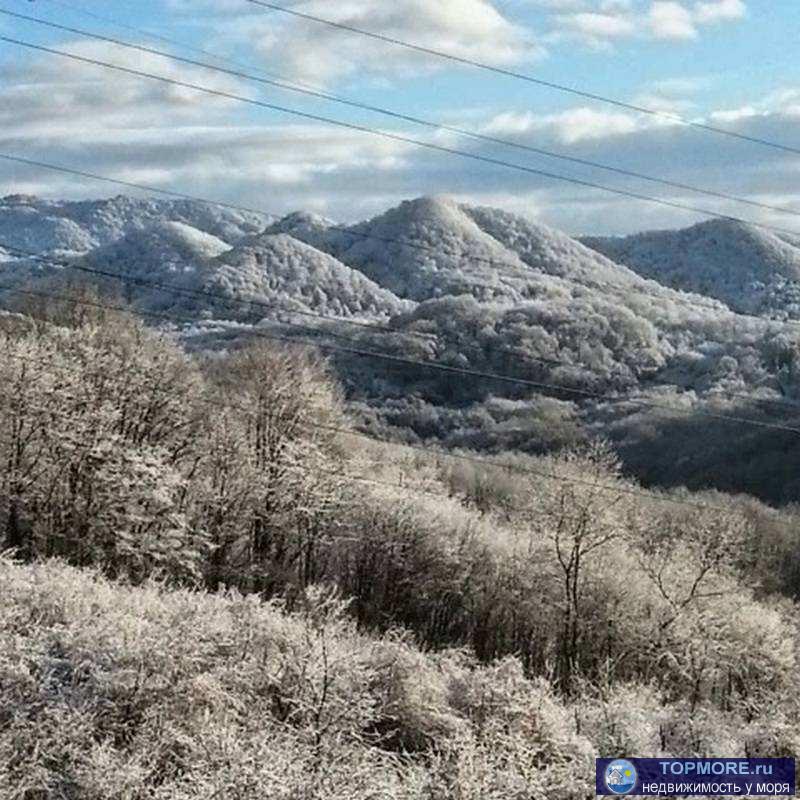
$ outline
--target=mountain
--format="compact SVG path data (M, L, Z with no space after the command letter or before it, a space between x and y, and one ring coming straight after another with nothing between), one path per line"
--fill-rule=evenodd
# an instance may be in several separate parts
M330 226L327 220L296 214L271 226L314 245L364 273L399 296L419 301L450 295L471 294L480 301L515 302L533 298L574 293L579 286L605 292L632 290L653 295L664 295L663 288L560 232L498 209L473 207L439 197L426 197L404 202L376 218L346 228ZM715 306L703 297L690 298L691 305Z
M141 311L173 309L198 318L255 322L270 318L270 306L340 318L390 321L400 337L386 343L385 336L350 330L362 343L401 351L421 359L444 359L460 365L527 378L555 377L566 384L628 390L652 382L704 389L716 382L717 373L749 382L769 379L758 355L747 361L742 353L760 349L767 324L739 317L718 300L661 286L562 233L504 211L465 205L443 198L422 198L405 202L370 220L344 228L316 215L298 212L240 237L234 243L172 217L192 214L209 229L208 209L184 202L118 199L69 204L18 197L0 208L0 225L21 213L39 220L40 231L54 216L54 208L95 239L117 237L86 252L79 265L182 289L177 292L133 286L125 291ZM47 272L41 265L5 263L4 273L25 280ZM746 366L745 373L728 365L721 373L717 363L727 356ZM233 224L226 210L214 216ZM202 294L220 294L220 302ZM145 225L150 216L164 215Z
M110 244L96 248L87 258L88 263L103 264L122 273L136 266L139 272L149 272L165 274L189 270L194 263L214 258L231 249L231 245L215 236L181 222L169 220L157 222L145 228L133 230Z
M723 303L700 295L673 290L645 278L562 233L497 209L473 207L442 198L422 198L404 203L371 220L343 229L318 218L296 215L277 224L280 229L310 242L397 295L418 302L417 308L394 323L400 329L436 337L435 354L459 364L531 378L553 375L569 384L590 382L594 386L630 387L657 378L660 371L670 370L669 382L697 386L715 369L714 364L727 353L738 357L737 344L730 342L730 325L736 326L747 349L764 333L765 325L735 316ZM561 361L561 367L543 369L543 361Z
M330 255L284 233L267 233L250 237L237 246L204 265L203 286L206 290L233 298L240 298L274 304L282 308L309 311L333 317L373 319L384 319L410 310L414 304L399 299L391 292L377 285L362 273L347 266ZM261 311L262 316L269 316L268 311Z
M104 200L88 201L62 201L46 200L27 195L10 195L0 199L0 246L6 244L39 253L56 251L85 252L120 239L133 230L140 230L162 221L180 222L232 244L246 236L259 232L275 218L265 215L222 208L198 201L139 199L122 196Z
M383 319L412 310L413 304L402 300L336 259L285 234L263 234L245 237L235 248L216 237L180 222L162 221L141 229L134 229L112 243L95 248L81 257L71 259L77 269L45 264L30 258L6 262L7 281L18 285L46 279L51 287L80 279L103 285L113 294L122 294L142 312L179 312L183 315L256 322L279 310L292 310L334 317ZM126 280L114 280L117 275Z
M55 264L33 258L22 258L5 264L6 281L10 284L22 285L37 280L46 281L52 291L62 284L88 281L102 285L113 294L127 297L141 310L151 311L160 310L173 304L174 294L161 290L114 280L104 274L118 275L130 281L154 282L186 289L197 285L199 265L230 250L231 246L216 237L181 222L159 221L147 227L130 229L128 233L108 244L96 247L81 255L61 252ZM70 260L78 269L69 269L62 265Z
M29 199L18 196L13 196L0 199L0 246L5 245L36 253L52 251L86 252L97 245L97 240L86 230L73 220L49 213L29 203Z
M685 229L648 232L625 237L585 237L582 242L616 262L626 265L640 274L670 287L699 293L723 301L736 311L778 318L800 319L800 239L779 236L762 229L729 220L710 220Z
M417 301L448 295L472 294L482 300L514 301L524 299L527 281L525 266L515 253L482 231L458 204L439 198L422 198L406 202L371 220L343 229L329 230L321 226L297 225L288 232L323 249L341 261L357 269L398 296Z

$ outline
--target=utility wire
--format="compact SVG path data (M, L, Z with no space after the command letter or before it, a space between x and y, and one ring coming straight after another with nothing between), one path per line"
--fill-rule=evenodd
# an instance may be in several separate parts
M344 427L306 421L309 428L353 437L374 444L381 444L422 453L429 458L442 458L541 478L567 484L579 485L642 498L650 501L661 502L702 511L715 511L728 514L731 510L717 505L684 500L665 494L625 485L614 485L573 476L565 476L551 471L458 453L435 449L427 446L376 438L365 433ZM124 313L130 312L123 307L84 299L76 300L65 295L31 290L16 290L0 286L0 290L18 291L26 295L61 300L73 300L80 305ZM201 404L249 413L244 407L204 397L193 398ZM40 359L5 353L4 356L25 363L41 364L46 363L55 364L52 359ZM300 343L281 337L272 336L268 337L294 345ZM67 416L58 410L49 410L42 413Z
M692 414L738 425L742 424L760 428L800 434L799 428L726 414L711 412L700 409L680 409L658 401L621 398L596 391L568 387L563 385L514 377L491 372L460 367L437 361L427 361L383 352L364 349L359 343L351 339L346 340L357 346L349 347L305 340L297 340L291 337L270 334L261 330L248 330L248 335L297 343L322 350L384 361L393 365L410 366L483 380L520 386L538 391L561 393L581 398L630 404L648 408L656 408L679 414ZM195 324L197 319L181 318L168 314L143 310L139 312L143 315L175 323ZM144 280L106 273L124 284L148 285ZM10 286L0 286L0 290L33 294L37 293ZM66 266L46 257L36 257L36 260L60 266ZM309 330L292 323L276 323L299 329L307 334ZM215 294L216 299L226 302L227 298Z
M410 50L519 80L547 88L643 114L671 121L691 128L740 140L795 154L800 154L800 148L794 147L758 137L751 136L727 129L688 119L672 112L655 109L590 92L571 86L538 78L528 74L492 65L476 60L428 47L376 32L363 29L262 0L246 0L251 4L343 31L364 36Z
M647 182L779 213L800 217L800 211L784 206L778 206L747 198L605 164L594 161L437 122L385 108L341 97L324 91L305 88L282 79L265 78L251 73L221 67L97 33L68 26L0 8L0 13L54 29L109 43L135 51L170 59L177 62L323 100L374 113L437 131L444 131L477 141L498 145L580 165Z
M357 124L247 97L237 94L99 60L5 36L0 36L0 41L126 74L149 79L170 85L176 86L317 122L390 140L495 166L624 197L706 216L735 222L797 237L796 231L764 223L756 222L663 198L659 198L539 169L492 157Z

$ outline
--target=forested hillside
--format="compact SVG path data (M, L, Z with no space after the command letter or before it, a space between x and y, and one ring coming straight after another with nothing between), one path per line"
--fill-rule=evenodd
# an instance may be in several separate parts
M754 309L716 291L719 300L666 287L648 277L700 291L712 290L677 277L723 272L742 291L760 268L790 279L792 243L729 223L709 223L684 233L643 235L637 247L588 242L645 273L646 277L559 232L496 209L472 207L441 198L411 200L367 222L342 226L312 214L296 213L277 221L184 201L136 201L125 198L83 203L59 203L15 196L0 202L1 301L12 310L81 285L97 287L106 301L136 310L154 325L175 329L190 352L222 352L265 334L324 346L343 388L346 404L363 429L411 442L431 441L497 453L509 448L537 454L583 444L600 434L613 441L629 473L651 484L744 491L783 505L796 499L794 444L800 429L798 330L778 320L734 311ZM660 253L664 268L645 270L628 253Z
M675 288L699 293L722 300L734 310L788 320L800 320L800 242L797 238L776 234L738 222L726 220L711 220L680 230L646 232L627 237L588 237L583 240L586 245L643 275Z
M174 341L123 315L92 307L86 298L36 308L34 317L4 317L0 359L0 523L7 556L0 564L0 793L14 800L70 792L79 797L188 798L216 792L235 797L373 798L584 798L592 795L592 757L609 752L685 755L800 755L797 729L800 548L796 510L775 511L753 500L716 493L650 492L624 477L613 451L600 440L541 458L508 452L488 459L466 449L451 453L386 445L354 432L328 363L304 349L262 342L206 358L188 356Z

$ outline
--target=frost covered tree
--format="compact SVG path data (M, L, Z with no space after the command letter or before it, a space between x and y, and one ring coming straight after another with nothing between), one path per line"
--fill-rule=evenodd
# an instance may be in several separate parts
M593 616L597 611L586 598L587 586L593 575L593 564L609 546L624 535L625 503L629 498L620 479L622 465L607 444L599 441L584 449L566 451L553 461L555 479L544 479L534 490L529 514L533 516L531 558L543 558L542 566L549 562L560 586L558 602L560 613L555 670L560 687L565 691L571 691L576 676L584 669L591 668L596 657L587 635L592 629Z
M344 417L338 392L321 359L301 349L284 349L258 343L210 364L209 371L218 401L229 405L229 410L216 427L213 438L210 502L216 504L215 514L221 522L220 504L233 501L244 525L217 531L217 562L249 573L251 587L270 593L291 582L303 587L317 580L341 482L337 438Z
M29 555L62 555L80 564L101 563L113 571L139 578L155 568L186 574L194 573L203 547L203 531L191 530L187 513L190 477L196 457L193 447L202 420L191 399L198 395L199 374L173 344L123 316L99 325L90 323L71 328L47 328L18 337L4 338L0 395L0 452L6 467L0 479L6 545Z

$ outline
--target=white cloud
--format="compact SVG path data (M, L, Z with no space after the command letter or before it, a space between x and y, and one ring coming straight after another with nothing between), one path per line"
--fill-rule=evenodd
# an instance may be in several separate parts
M707 0L703 2L696 2L694 10L694 17L699 24L704 24L741 19L746 15L746 7L743 0Z
M218 40L221 35L238 47L254 48L271 69L286 73L296 80L325 83L357 74L361 78L394 78L446 68L447 63L436 57L264 9L240 1L231 7L223 0L191 0L194 15L200 2L221 15L208 15L207 24ZM456 55L500 65L508 65L542 58L545 52L541 40L527 27L510 21L497 7L493 0L351 0L301 0L286 5L301 12ZM173 7L189 11L185 0L171 0Z
M696 38L697 32L693 15L686 7L672 0L660 0L653 3L650 9L648 22L653 36L658 39L683 40Z
M666 114L681 116L688 116L695 104L690 101L685 99L668 96L664 94L643 92L634 96L631 100L634 104Z
M180 86L129 75L55 55L25 59L15 52L16 59L0 65L0 127L6 135L18 130L33 136L41 132L77 133L88 128L119 129L149 119L158 120L159 125L167 126L227 113L236 101L202 93ZM158 56L134 52L101 42L76 41L60 44L59 49L84 57L157 74L169 79L202 85L214 90L248 96L250 89L231 77L197 68L187 68Z
M578 107L557 114L539 115L531 113L497 115L484 126L484 132L497 136L511 136L518 138L531 134L538 134L548 140L565 144L573 144L589 140L610 138L631 133L642 127L644 123L634 115L621 112L600 111L590 107Z
M720 110L712 112L710 116L711 120L717 123L735 123L753 117L757 116L759 112L752 106L748 105L736 109Z
M612 39L631 36L635 33L636 27L632 19L622 15L615 15L610 13L582 12L559 18L563 30L571 30L584 37L592 39Z
M649 87L651 91L671 97L692 95L709 88L716 82L717 77L713 75L704 75L700 76L689 76L664 79L653 82Z
M594 49L610 50L624 40L647 39L686 41L697 38L706 26L739 20L746 12L745 0L501 0L336 0L287 0L286 7L465 58L503 66L520 64L544 57L550 45L579 42ZM356 77L361 81L392 81L449 67L447 62L436 57L253 6L240 0L166 0L172 7L184 11L193 23L205 26L217 42L237 50L255 51L271 70L279 71L298 81L326 85ZM531 19L519 11L524 8L538 12L532 17L541 31L533 31ZM203 6L210 11L198 22L197 6Z
M553 29L548 37L549 41L579 40L595 48L608 47L616 41L628 38L651 38L669 41L685 41L695 39L705 26L738 20L747 13L743 0L699 0L692 6L678 0L637 0L584 0L580 5L569 4L554 7L552 18Z
M527 4L532 6L546 9L552 11L561 12L582 10L587 7L587 0L527 0Z

